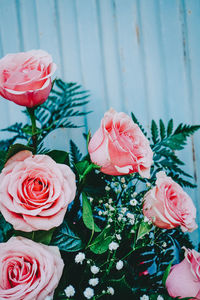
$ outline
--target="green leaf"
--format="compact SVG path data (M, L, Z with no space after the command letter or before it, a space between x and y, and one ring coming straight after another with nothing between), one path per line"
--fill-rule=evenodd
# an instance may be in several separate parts
M91 230L96 232L100 232L102 230L94 223L94 219L93 217L91 205L85 193L82 193L83 216L83 221L86 227Z
M59 249L66 252L75 252L80 250L83 249L83 245L82 241L69 227L66 221L64 221L61 226L56 229L53 235L52 242L51 240L51 245L58 246Z
M173 119L170 119L169 123L168 121L167 131L167 135L168 137L172 134L173 130Z
M111 227L112 226L104 228L104 229L95 239L91 245L90 248L91 251L96 254L101 254L107 251L109 247L109 245L112 241L113 237L111 235Z
M162 284L165 286L167 278L170 272L173 261L173 259L169 264L164 273L162 280Z
M142 238L152 230L152 224L150 224L147 222L142 221L140 224L138 231L137 238L137 240Z
M191 125L183 124L181 123L176 129L174 133L175 134L181 133L185 135L187 137L194 134L196 131L200 129L200 125Z
M50 156L56 163L65 164L69 165L69 154L67 152L58 150L53 150L51 151L46 153L46 155Z
M151 131L153 143L156 144L158 141L158 127L155 121L153 120L152 119L151 127Z
M133 122L137 124L145 136L147 136L147 134L143 127L139 122L134 114L131 112L131 115Z
M83 175L87 168L89 167L90 163L86 160L76 163L75 167L76 167L77 170L79 175Z
M30 232L17 231L13 232L15 233L15 236L21 236L32 240L36 242L41 243L48 245L50 244L54 230L56 229L54 228L50 229L52 230L46 231L42 230Z
M88 147L91 137L91 131L89 129L89 133L88 131L86 142L87 140L87 147Z
M1 213L0 214L0 242L5 242L8 238L8 233L13 229L12 225L7 222L6 221Z
M169 137L165 140L163 141L163 145L167 146L168 147L173 150L182 150L186 144L186 140L187 138L183 133L180 133L173 135Z
M166 134L165 126L162 120L160 118L159 122L160 128L160 132L161 140L163 140L165 138Z
M82 155L79 149L75 143L71 140L70 141L70 153L72 161L72 163L76 164L77 163L81 160L82 156Z
M9 161L7 160L16 154L21 151L26 150L33 152L33 148L22 144L17 144L19 143L12 145L11 145L8 150L8 152L6 156L6 161Z
M6 155L7 155L6 151L0 151L0 172L3 168L6 160Z

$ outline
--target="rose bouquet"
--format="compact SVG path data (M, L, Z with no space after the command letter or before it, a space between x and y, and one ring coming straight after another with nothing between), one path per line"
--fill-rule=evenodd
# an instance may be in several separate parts
M196 229L196 209L189 195L182 188L196 186L186 178L192 177L182 169L183 162L178 158L176 151L184 148L188 137L200 128L197 124L192 126L181 124L174 130L172 119L166 126L161 119L159 125L152 121L151 126L151 135L147 134L132 112L131 116L111 109L105 113L98 130L92 135L89 131L81 137L87 146L88 152L82 154L74 142L70 140L70 148L65 151L45 148L44 143L47 134L59 128L78 127L71 120L88 113L84 110L77 110L88 103L88 93L75 83L66 83L60 79L56 79L52 82L51 77L56 68L50 55L44 51L35 50L24 53L10 54L0 60L0 95L9 100L26 107L25 114L31 119L27 124L17 123L3 130L11 133L8 139L0 141L0 243L0 299L26 300L69 299L139 299L143 300L154 299L158 300L175 298L188 299L200 299L200 254L194 249L187 233Z

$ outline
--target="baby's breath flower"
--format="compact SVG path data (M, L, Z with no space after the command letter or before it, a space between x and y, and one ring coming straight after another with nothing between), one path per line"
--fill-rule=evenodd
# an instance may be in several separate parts
M122 214L125 214L126 213L128 209L126 207L122 207L121 210Z
M114 295L114 289L112 287L108 287L107 290L108 294L113 295Z
M111 251L116 250L119 246L119 244L115 242L111 242L109 245L109 250Z
M85 298L90 299L94 296L94 290L92 288L88 287L88 289L87 287L83 293L85 297Z
M137 204L137 200L135 199L131 199L130 202L131 207L132 206L136 206Z
M142 295L144 296L140 297L140 300L149 300L149 296L147 295Z
M93 278L89 280L89 284L92 286L94 286L98 285L99 281L99 279L97 278Z
M101 216L102 215L102 211L98 211L98 215Z
M108 191L110 191L110 187L109 186L105 186L105 190Z
M121 235L120 234L116 234L116 238L119 240L121 240Z
M90 269L93 274L97 274L99 271L99 267L98 267L94 265L93 267L92 265Z
M73 286L72 285L68 285L70 286L66 287L66 289L64 290L66 297L73 297L75 294L75 290Z
M124 264L122 260L119 260L116 265L116 269L119 270L121 270L122 269Z
M144 218L144 222L149 222L150 221L149 218L148 219L145 215Z
M75 262L78 263L82 264L85 258L85 254L81 252L79 252L75 257Z
M164 300L164 298L160 295L158 295L157 300Z
M148 181L146 184L147 187L150 187L151 185L150 181L149 183Z
M133 197L136 197L138 193L136 192L134 192L133 195Z
M108 220L109 223L112 223L113 221L112 217L111 219L110 217Z
M112 198L109 198L108 202L110 205L113 201Z
M125 178L123 177L121 177L121 183L125 183Z
M111 212L115 210L115 208L113 206L109 205L109 209Z

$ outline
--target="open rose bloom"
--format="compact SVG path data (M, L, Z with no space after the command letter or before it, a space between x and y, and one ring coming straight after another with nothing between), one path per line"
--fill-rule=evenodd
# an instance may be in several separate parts
M61 258L58 248L53 246L48 246L37 243L25 238L19 237L12 237L7 243L1 243L0 252L0 299L25 300L45 300L46 296L52 297L61 277L64 265L63 261Z
M14 54L9 54L4 57L0 60L0 95L5 98L16 103L16 104L28 107L31 107L42 104L47 99L51 89L51 77L56 69L56 65L53 63L51 55L46 52L42 50L30 50L32 51L18 53Z
M101 166L101 172L110 175L121 175L138 172L143 177L150 178L150 170L152 163L153 153L150 147L149 142L140 129L129 116L122 112L118 113L115 110L111 109L105 113L104 118L102 119L100 128L99 128L91 139L89 144L88 149L92 162L100 166Z
M182 231L189 231L191 232L197 228L197 225L195 221L196 215L196 209L192 201L192 200L186 192L184 192L181 186L175 182L162 171L157 174L156 186L149 191L147 193L144 197L143 213L147 218L151 219L153 223L157 226L161 228L169 229L181 226Z
M194 298L200 300L200 253L194 250L186 249L185 250L185 259L180 263L172 267L169 275L166 282L166 285L169 295L173 297L196 297Z
M1 174L0 175L0 210L6 220L13 225L14 229L28 232L38 230L48 230L61 224L67 209L69 203L74 199L76 191L75 175L69 167L63 164L57 164L53 159L46 155L34 155L29 151L22 151L11 157L8 161Z

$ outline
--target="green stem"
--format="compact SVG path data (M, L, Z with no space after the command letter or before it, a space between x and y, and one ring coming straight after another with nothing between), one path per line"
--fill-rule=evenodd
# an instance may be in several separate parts
M28 107L27 106L27 110L29 114L31 119L32 129L32 142L34 150L34 155L37 151L37 131L36 122L35 113L34 115L35 108L33 107L30 108Z

